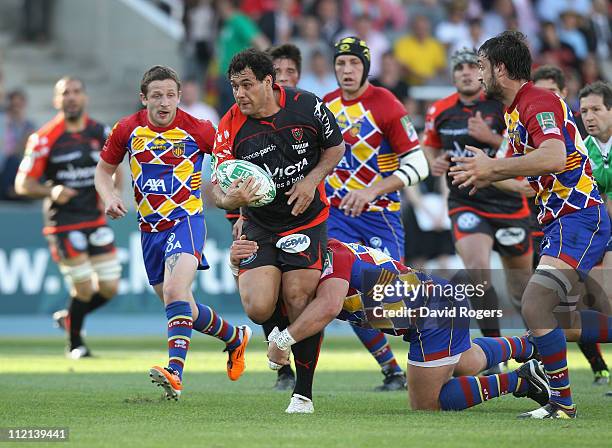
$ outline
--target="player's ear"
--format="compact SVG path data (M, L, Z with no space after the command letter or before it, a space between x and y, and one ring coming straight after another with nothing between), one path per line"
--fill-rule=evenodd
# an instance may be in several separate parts
M147 103L147 99L145 95L142 93L138 94L140 95L141 104L146 107Z

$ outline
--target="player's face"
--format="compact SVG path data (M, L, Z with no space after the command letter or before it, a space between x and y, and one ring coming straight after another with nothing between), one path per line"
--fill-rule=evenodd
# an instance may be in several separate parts
M468 96L476 95L478 93L482 90L482 85L480 80L479 65L472 63L461 63L456 66L453 72L454 84L460 94Z
M580 112L588 134L598 138L606 136L609 137L612 130L612 109L607 109L604 104L603 97L599 95L591 94L580 99Z
M296 64L293 60L286 58L278 58L273 61L275 70L276 82L280 85L284 87L296 87L299 81L299 75Z
M552 79L539 79L538 81L534 82L534 86L542 88L551 91L563 98L565 97L564 92L559 89L559 87L556 82Z
M361 59L356 56L350 55L343 55L336 58L335 63L335 73L338 84L342 91L348 93L355 93L360 89L360 85L364 70L364 67Z
M258 80L253 72L249 67L241 72L230 76L230 81L236 103L243 114L249 116L258 116L266 107L272 84L272 77L268 75L262 81Z
M180 94L177 83L171 79L153 81L148 85L146 96L141 93L141 99L142 103L146 108L149 122L155 126L160 127L166 127L172 123L175 117L180 98Z
M61 80L55 85L54 105L56 109L60 110L64 114L64 118L69 121L75 121L81 118L84 112L87 101L87 97L84 91L84 88L81 82L77 80Z
M498 84L496 76L494 70L490 61L485 57L480 54L478 58L478 62L480 77L480 81L484 87L486 94L491 98L496 99L501 101L503 98L503 92L500 85Z

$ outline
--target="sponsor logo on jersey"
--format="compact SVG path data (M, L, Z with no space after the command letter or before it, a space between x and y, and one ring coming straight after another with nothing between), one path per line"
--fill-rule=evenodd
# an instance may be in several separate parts
M82 151L74 151L69 153L68 153L50 157L49 161L52 163L65 163L70 162L74 160L76 160L82 157Z
M536 113L536 118L540 127L544 134L555 134L560 135L561 133L556 123L554 113L552 112L542 112L537 114Z
M273 172L266 163L264 167L268 173L272 178L281 178L291 176L300 172L309 164L306 158L303 158L303 160L296 163L283 168L281 167L276 167Z
M293 128L291 131L293 137L296 141L301 142L302 139L304 134L303 128Z
M182 157L185 153L185 143L183 142L178 142L173 144L172 154L176 157Z
M173 165L149 163L144 163L141 165L142 171L141 175L138 179L138 183L142 192L146 194L164 194L166 195L174 193L174 186Z
M349 130L349 134L353 137L357 137L359 134L361 130L362 124L361 120L352 124L352 125Z
M525 229L517 227L508 227L506 228L502 228L496 231L495 236L496 240L503 246L511 246L516 245L524 241L526 236L526 232Z
M143 184L143 189L147 189L152 192L157 192L166 193L166 188L165 183L163 179L149 179Z
M460 230L470 230L474 228L479 224L481 220L479 216L471 212L461 213L457 220L457 224Z
M297 253L302 252L310 246L311 241L308 235L300 234L291 234L293 235L288 235L278 240L276 244L276 247L288 253Z
M323 109L324 103L317 98L317 101L314 110L314 116L319 119L323 126L324 132L326 138L330 138L333 133L333 129L328 115Z
M181 246L180 240L176 240L176 235L173 231L173 233L171 233L166 243L166 248L165 253L168 253L174 250L178 249L182 249L182 244Z

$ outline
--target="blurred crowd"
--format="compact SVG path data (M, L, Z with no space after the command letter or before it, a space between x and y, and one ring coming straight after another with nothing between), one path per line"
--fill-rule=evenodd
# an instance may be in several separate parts
M422 131L425 111L431 102L445 95L451 85L448 56L457 49L464 47L478 47L487 39L506 29L520 29L528 38L536 66L552 64L562 68L566 76L568 92L567 101L574 111L578 109L578 92L583 85L612 76L612 3L604 0L261 0L149 0L177 20L182 21L185 27L182 107L192 114L216 123L234 101L225 73L233 55L244 48L255 47L262 49L288 42L296 44L302 52L302 69L300 87L321 96L337 87L332 64L333 44L340 38L351 35L359 36L369 44L372 56L370 75L372 83L390 89L406 107L418 131ZM407 249L407 258L421 261L452 254L446 206L444 181L433 177L405 194L407 241L420 242ZM28 136L36 127L26 116L27 97L21 89L3 93L0 80L0 200L15 199L12 183ZM49 34L48 23L27 11L41 4L34 0L24 1L24 14L23 39L37 41Z

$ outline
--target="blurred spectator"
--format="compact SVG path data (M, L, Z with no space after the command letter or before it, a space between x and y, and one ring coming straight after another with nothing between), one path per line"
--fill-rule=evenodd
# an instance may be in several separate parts
M413 18L419 16L426 16L434 28L445 19L446 12L441 1L437 0L408 0L405 9L408 19L412 21Z
M611 54L610 49L612 46L612 19L609 14L608 7L608 2L605 0L593 0L592 9L587 25L587 34L590 39L590 47L601 61L609 61Z
M493 37L502 31L511 28L511 23L515 16L516 12L512 0L495 0L493 7L490 11L484 14L482 23L483 29L483 33L486 39Z
M248 17L238 10L239 0L217 0L216 3L218 13L223 22L221 27L216 45L218 62L219 62L219 78L218 83L219 97L218 112L222 116L234 103L233 93L227 75L227 71L231 60L234 55L242 50L250 47L254 47L263 51L269 46L269 41L260 31L254 22Z
M343 23L348 28L354 28L356 19L365 15L371 18L373 27L379 31L385 31L390 30L401 31L405 29L407 24L405 13L402 7L400 0L343 0Z
M561 41L571 46L578 59L583 60L588 56L588 49L586 39L583 33L579 29L579 22L581 19L580 15L573 9L567 9L561 13L561 22L558 33Z
M544 22L541 27L540 46L540 55L537 61L542 64L548 64L560 66L565 69L578 67L578 59L573 48L569 45L561 41L558 35L555 24L551 22Z
M202 101L203 95L199 84L196 80L188 79L182 83L181 92L180 108L186 112L199 119L210 120L216 127L219 122L219 116L214 108Z
M33 41L43 43L48 41L51 36L51 27L52 9L56 0L23 0L22 9L22 23L21 38L26 41Z
M320 29L322 39L332 48L335 42L341 38L349 35L342 23L339 7L338 0L320 0L316 8L316 15L320 18L321 24Z
M463 0L452 0L447 6L447 19L437 25L435 29L435 37L449 49L453 43L460 41L465 41L469 39L469 30L465 18L467 6L467 1Z
M302 65L304 74L310 72L311 68L311 62L312 54L316 51L323 53L328 60L330 60L332 56L331 48L329 46L320 36L320 24L318 18L312 15L309 15L302 17L299 24L300 34L298 38L294 40L294 44L300 49L302 56Z
M310 63L311 65L309 71L301 78L299 86L302 89L313 93L321 98L327 94L337 89L338 85L334 73L330 64L330 58L322 52L315 50L311 55Z
M13 90L7 94L7 105L6 110L0 113L0 199L5 200L21 199L16 195L13 187L16 174L24 152L26 142L30 134L36 130L34 124L26 117L27 103L27 98L25 94L22 90Z
M589 54L585 59L581 65L581 77L583 85L590 84L594 82L602 79L601 73L597 58L593 54Z
M468 20L468 29L469 31L467 39L455 41L451 48L451 54L458 50L462 48L471 48L478 49L484 42L487 39L483 31L482 22L480 18L474 18Z
M187 77L195 79L199 82L203 82L210 62L213 56L213 46L216 21L215 13L212 0L186 0L185 5L183 21L185 29L185 45L186 61L185 72Z
M296 20L300 13L299 3L295 0L277 0L272 2L273 8L263 13L257 21L259 27L268 40L274 44L281 44L290 41L296 30Z
M401 78L401 67L394 55L392 51L388 51L383 55L382 64L382 69L380 75L370 80L371 83L376 86L384 87L390 91L405 105L409 98L409 85Z
M537 0L537 12L540 20L556 23L560 16L562 11L567 10L571 8L581 15L586 17L589 13L591 8L591 0Z
M407 34L397 39L394 46L394 53L406 73L407 82L411 85L421 85L429 83L437 77L445 75L446 59L446 55L444 47L438 40L431 36L431 25L428 18L424 16L417 16L413 18L412 27L413 34Z
M369 76L374 77L379 75L381 68L383 54L390 49L389 39L381 32L373 28L371 18L367 15L363 15L356 18L354 22L354 30L349 33L360 38L366 42L370 50L371 62Z

